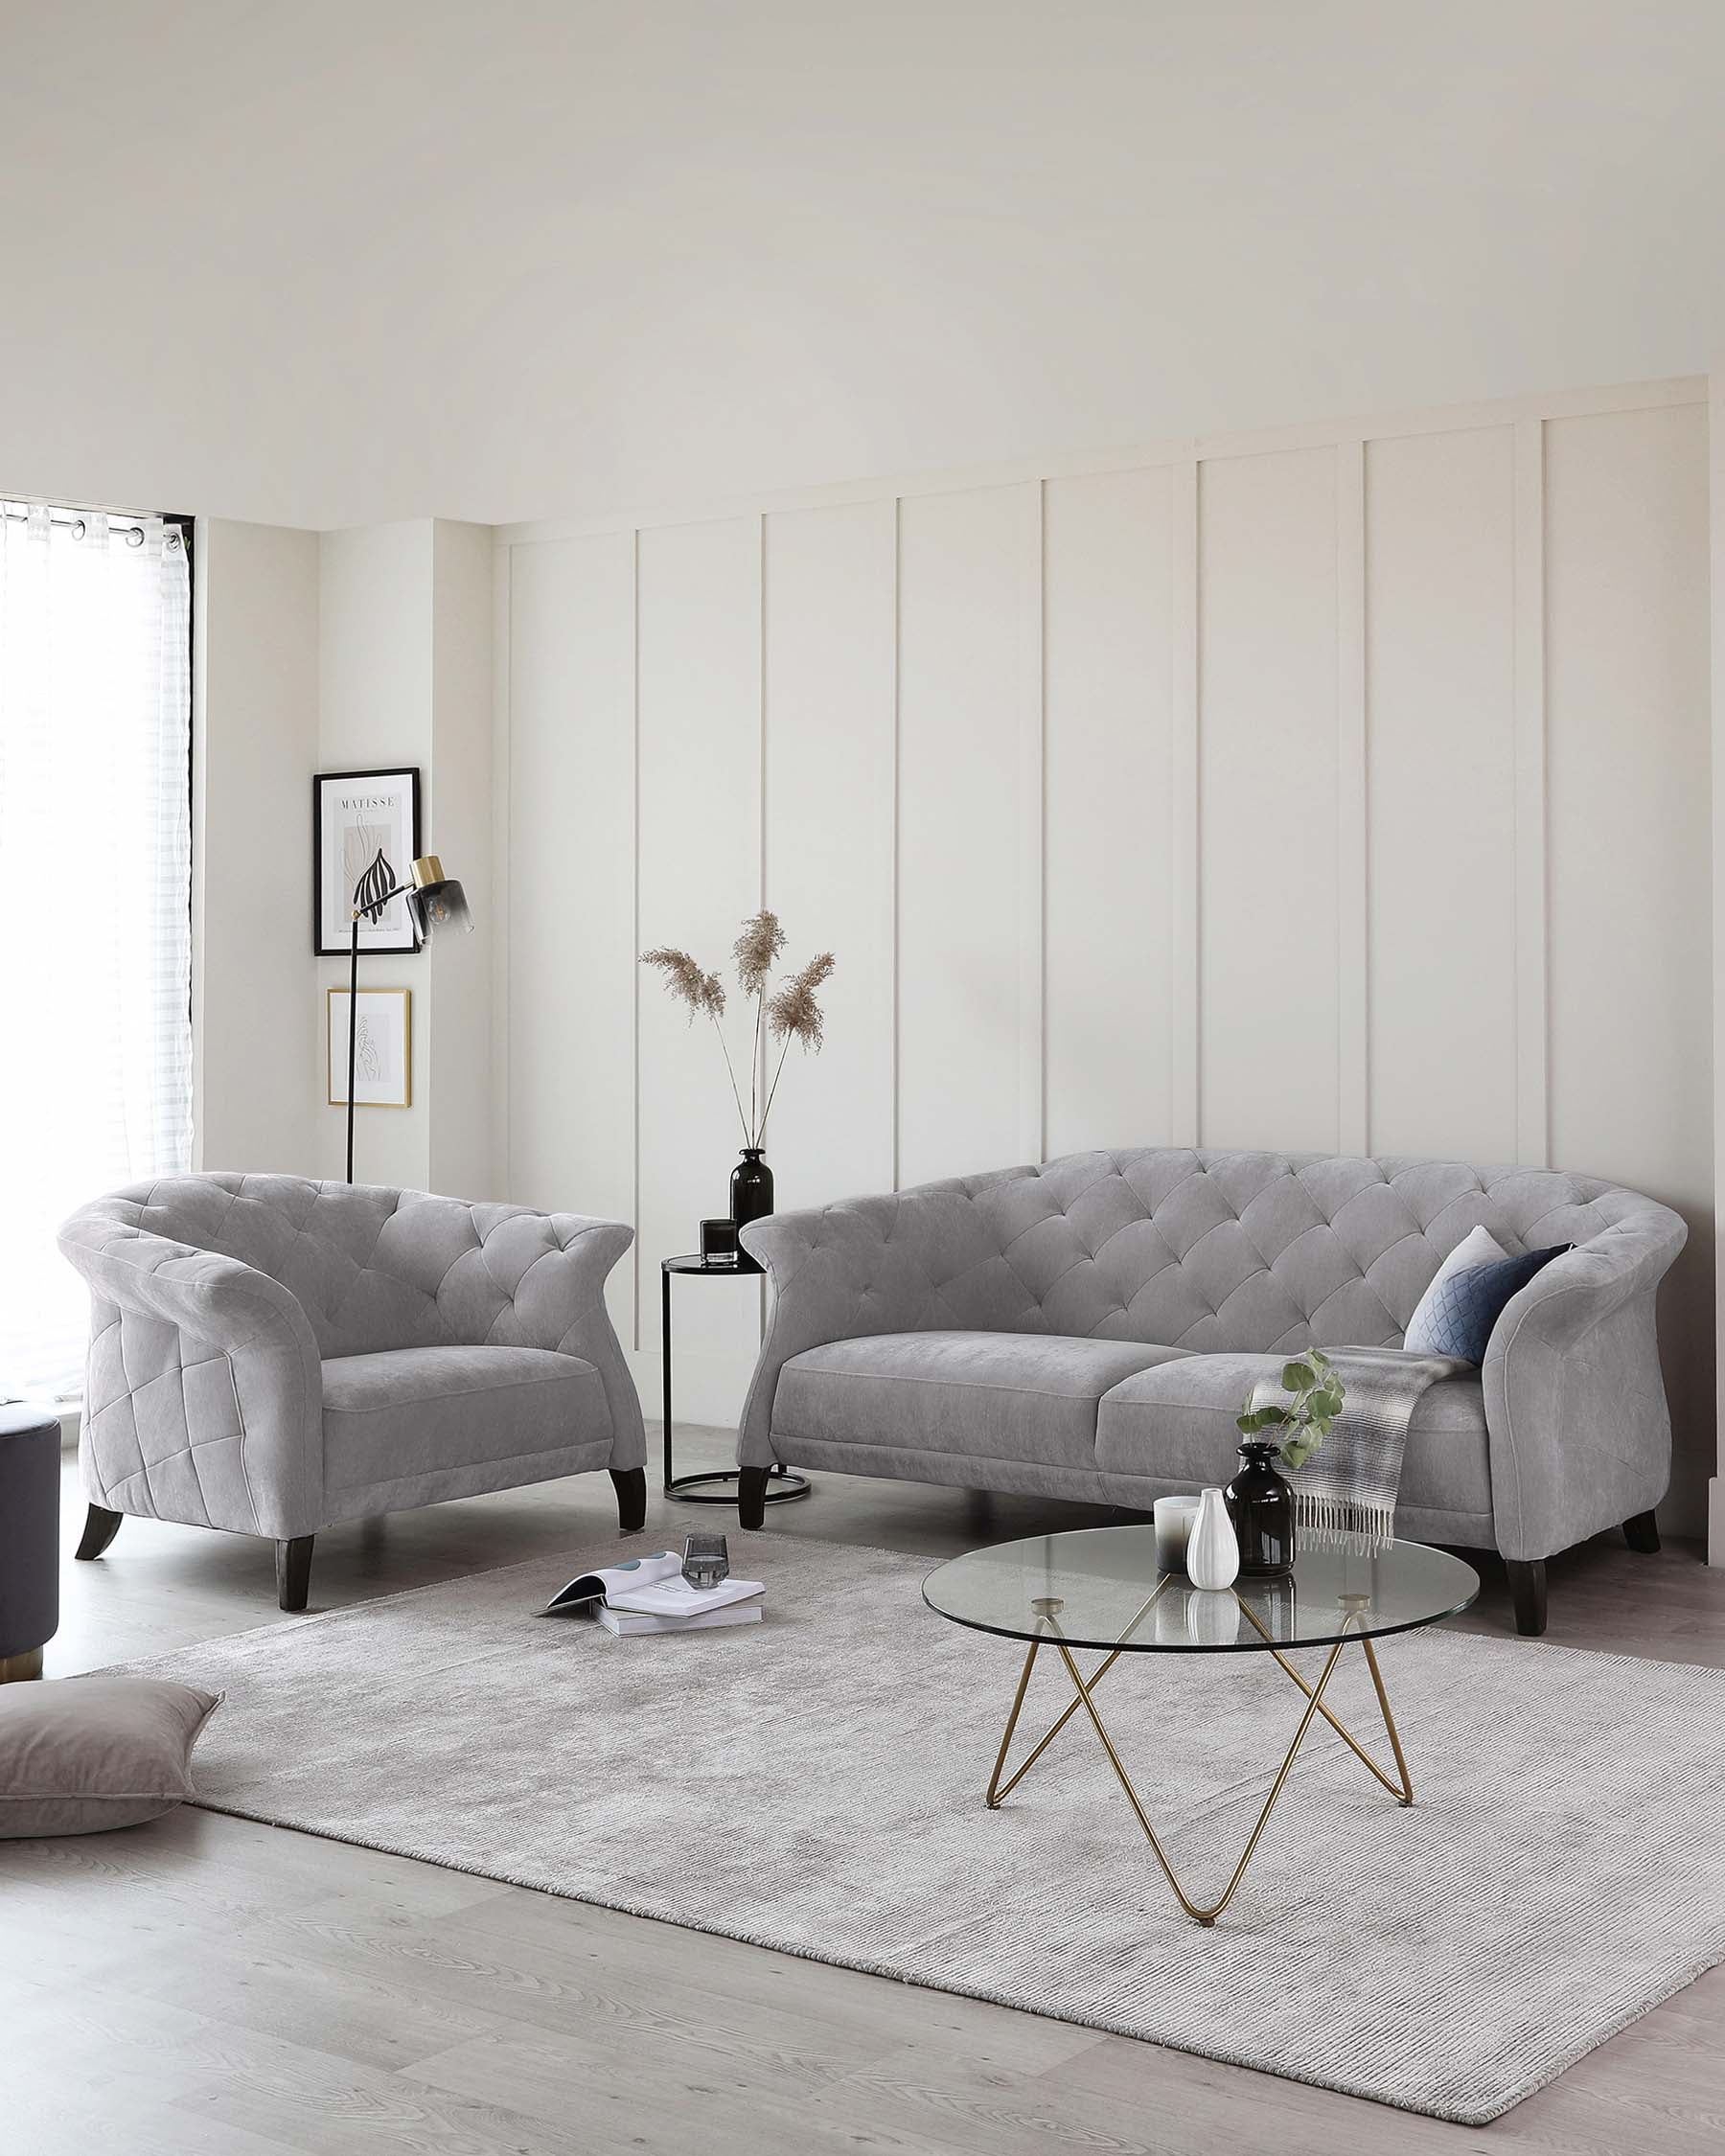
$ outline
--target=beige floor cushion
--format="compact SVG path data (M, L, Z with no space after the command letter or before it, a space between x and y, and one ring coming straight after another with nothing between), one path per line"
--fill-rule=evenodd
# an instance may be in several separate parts
M190 1755L220 1696L175 1683L141 1678L88 1677L0 1686L0 1839L88 1833L138 1823L166 1812L196 1794L190 1774Z

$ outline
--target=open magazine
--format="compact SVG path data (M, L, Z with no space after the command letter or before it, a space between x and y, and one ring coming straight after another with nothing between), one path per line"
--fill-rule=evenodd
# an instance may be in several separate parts
M671 1552L660 1552L592 1571L567 1582L546 1606L545 1615L576 1614L595 1617L610 1630L619 1633L666 1630L703 1629L760 1620L764 1583L728 1577L713 1589L694 1589L682 1576L682 1558Z

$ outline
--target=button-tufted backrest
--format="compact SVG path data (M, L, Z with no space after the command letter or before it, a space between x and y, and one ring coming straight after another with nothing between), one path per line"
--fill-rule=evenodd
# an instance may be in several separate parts
M1442 1259L1475 1226L1484 1226L1511 1255L1534 1247L1584 1243L1654 1203L1602 1180L1552 1171L1397 1158L1379 1159L1274 1153L1150 1149L1083 1154L829 1207L821 1232L845 1245L858 1235L879 1236L918 1283L914 1297L893 1296L896 1324L1109 1337L1202 1351L1295 1351L1308 1344L1399 1344L1415 1306Z
M539 1288L552 1292L557 1260L528 1280L535 1263L565 1249L554 1218L518 1206L469 1203L426 1194L272 1175L194 1174L128 1186L96 1202L85 1214L239 1260L275 1278L300 1301L324 1358L395 1348L465 1342L539 1345L532 1304Z

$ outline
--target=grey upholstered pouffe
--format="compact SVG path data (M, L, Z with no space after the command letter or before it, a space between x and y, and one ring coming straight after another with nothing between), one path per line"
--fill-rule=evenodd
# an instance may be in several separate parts
M0 1682L40 1676L43 1645L58 1629L59 1559L58 1541L61 1434L58 1418L45 1409L0 1405Z

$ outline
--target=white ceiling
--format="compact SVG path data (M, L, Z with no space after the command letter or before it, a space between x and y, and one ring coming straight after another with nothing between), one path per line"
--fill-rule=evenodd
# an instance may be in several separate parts
M1720 0L565 0L540 5L442 0L5 0L0 15L0 489L322 526L434 514L485 520L715 500L738 493L1502 394L1705 370L1725 349L1725 4Z

